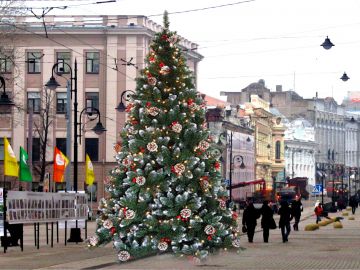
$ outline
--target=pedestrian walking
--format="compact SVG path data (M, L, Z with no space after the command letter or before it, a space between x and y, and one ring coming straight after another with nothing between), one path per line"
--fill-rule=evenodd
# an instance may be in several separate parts
M356 195L352 196L351 196L349 201L349 205L352 209L352 214L354 215L356 211L356 209L358 206L358 202L355 196Z
M259 212L254 206L252 201L248 201L247 204L246 208L244 209L242 221L242 225L246 227L246 230L248 238L248 242L251 243L253 242L253 238L254 236L255 230L257 223L257 219L260 217Z
M282 237L283 243L288 242L288 237L290 233L291 229L290 222L292 219L292 214L291 210L287 201L282 201L280 205L280 207L278 212L279 216L280 214L279 227L281 230Z
M323 208L321 203L319 203L319 205L315 207L314 211L316 216L316 224L321 221L321 216L323 216Z
M295 200L292 201L291 206L292 214L294 218L295 221L293 225L294 231L298 231L299 230L298 227L300 221L301 213L303 210L303 206L301 201L301 197L300 196L296 196Z
M261 216L262 216L261 221L261 226L263 230L263 241L266 243L268 243L269 237L269 233L270 229L274 229L277 227L273 218L273 210L269 205L268 201L264 201L262 206L260 210Z

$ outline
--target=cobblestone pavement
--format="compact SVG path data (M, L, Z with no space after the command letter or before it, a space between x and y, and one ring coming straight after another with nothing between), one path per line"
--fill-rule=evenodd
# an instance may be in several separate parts
M52 248L47 244L43 233L39 251L34 246L32 226L25 228L25 242L24 253L18 248L9 248L6 254L0 253L0 269L360 269L360 212L356 213L355 220L349 220L345 216L343 222L344 229L334 229L332 223L315 231L304 231L305 224L314 223L313 206L308 206L303 213L303 219L300 224L300 230L291 232L288 243L282 243L279 229L270 231L270 243L262 243L262 235L260 231L255 234L254 243L248 243L245 235L241 237L243 250L238 253L221 251L220 253L210 256L205 262L198 264L186 258L176 258L171 254L154 256L123 264L115 263L116 255L110 246L89 251L84 244L69 244L65 247L63 242L64 238L61 231L60 238L61 242ZM94 228L94 222L89 225L90 235ZM341 216L340 212L330 216Z

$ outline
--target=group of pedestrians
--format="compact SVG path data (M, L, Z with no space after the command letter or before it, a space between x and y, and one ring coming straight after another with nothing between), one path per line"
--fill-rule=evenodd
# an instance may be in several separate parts
M248 237L248 242L252 243L255 231L257 224L257 219L261 218L261 226L263 230L263 240L266 244L269 240L269 234L271 229L276 229L277 227L273 216L274 212L268 201L264 201L262 206L260 209L256 209L252 201L248 201L245 209L243 213L242 223L243 227L243 232L246 232ZM303 209L301 201L301 198L296 198L291 204L290 208L288 201L282 201L279 208L278 213L280 216L279 223L279 227L281 231L283 243L288 242L288 237L290 233L291 229L290 221L294 218L295 220L293 227L295 231L298 231L298 227L301 215Z

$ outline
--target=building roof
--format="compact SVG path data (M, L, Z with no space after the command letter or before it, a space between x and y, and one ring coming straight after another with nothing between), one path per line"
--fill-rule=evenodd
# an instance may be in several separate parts
M229 105L231 104L227 102L210 96L206 95L205 94L205 98L206 106L225 107Z

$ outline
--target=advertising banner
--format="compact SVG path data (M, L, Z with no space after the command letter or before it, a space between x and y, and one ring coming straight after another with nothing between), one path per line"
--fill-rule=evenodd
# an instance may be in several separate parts
M9 224L26 223L30 223L55 222L60 220L83 219L87 218L87 199L86 194L64 193L29 192L25 191L8 191L7 202L7 208L8 210L7 215Z

